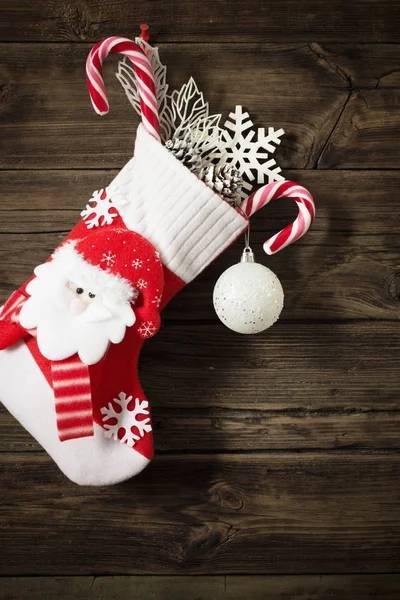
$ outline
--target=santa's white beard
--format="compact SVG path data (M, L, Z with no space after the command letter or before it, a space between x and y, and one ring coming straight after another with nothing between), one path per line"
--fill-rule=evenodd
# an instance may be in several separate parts
M53 261L41 265L35 269L36 278L27 285L27 292L30 296L22 308L20 315L21 325L27 329L36 329L38 347L43 356L52 361L63 360L77 353L82 362L89 365L97 363L105 354L110 342L117 344L123 340L126 328L135 322L135 316L129 302L116 299L114 303L105 305L101 302L97 288L98 299L92 303L80 314L74 316L69 309L71 303L76 297L75 293L67 287L69 281L78 281L80 285L85 285L85 279L91 279L91 285L93 290L93 273L86 273L80 264L77 273L68 262L68 267L54 255ZM89 269L97 269L89 265Z

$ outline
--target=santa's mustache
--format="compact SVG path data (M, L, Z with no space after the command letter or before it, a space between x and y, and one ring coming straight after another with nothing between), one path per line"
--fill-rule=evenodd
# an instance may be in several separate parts
M68 305L68 311L71 316L79 317L80 320L87 323L92 323L101 322L113 318L112 312L99 302L87 304L83 303L79 298L73 298Z
M62 280L58 285L53 287L53 292L52 297L47 303L49 308L58 312L59 316L70 323L79 326L85 323L99 323L114 318L118 318L119 314L114 314L107 306L102 303L101 298L97 297L95 301L86 303L70 288L69 281Z
M105 306L100 295L90 301L82 302L74 290L69 287L69 280L54 273L54 269L52 274L43 271L36 279L31 289L32 294L25 304L25 315L20 314L31 325L37 329L37 340L40 350L45 357L51 360L62 360L77 353L86 364L93 364L102 358L107 349L110 342L119 343L124 337L127 320L133 312L129 304L125 306ZM83 305L76 312L77 300Z

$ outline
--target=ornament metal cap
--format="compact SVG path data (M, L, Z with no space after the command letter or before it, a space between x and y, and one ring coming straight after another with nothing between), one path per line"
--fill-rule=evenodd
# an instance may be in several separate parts
M243 251L241 258L240 263L254 263L255 259L254 254L252 250L249 246L246 246Z

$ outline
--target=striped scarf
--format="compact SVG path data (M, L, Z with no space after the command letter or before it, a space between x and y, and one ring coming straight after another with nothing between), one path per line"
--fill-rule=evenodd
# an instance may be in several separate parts
M89 368L75 355L61 361L50 361L55 404L56 420L59 438L61 442L71 439L94 436L93 415ZM19 313L27 298L17 290L11 296L0 312L0 320L13 322L19 324ZM36 330L28 330L29 334L36 337Z

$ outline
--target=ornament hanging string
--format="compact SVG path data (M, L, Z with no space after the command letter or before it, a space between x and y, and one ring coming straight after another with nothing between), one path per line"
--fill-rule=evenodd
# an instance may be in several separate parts
M250 250L250 220L248 220L248 224L247 228L245 232L245 250Z
M86 74L89 93L95 111L101 115L107 114L109 107L102 72L102 64L109 54L120 53L126 55L133 64L138 82L143 127L153 136L161 142L160 130L154 73L148 58L138 44L126 38L114 36L101 41L91 50L86 63Z
M247 228L245 232L245 245L241 259L241 262L254 262L254 255L251 247L250 246L250 219L248 219L248 224Z
M294 222L283 229L267 240L263 245L264 251L269 255L274 254L298 240L307 232L315 217L315 206L314 201L310 193L303 187L294 182L287 181L275 182L264 186L252 194L240 204L240 209L249 217L262 208L274 200L285 197L293 199L296 203L298 207L298 215Z

